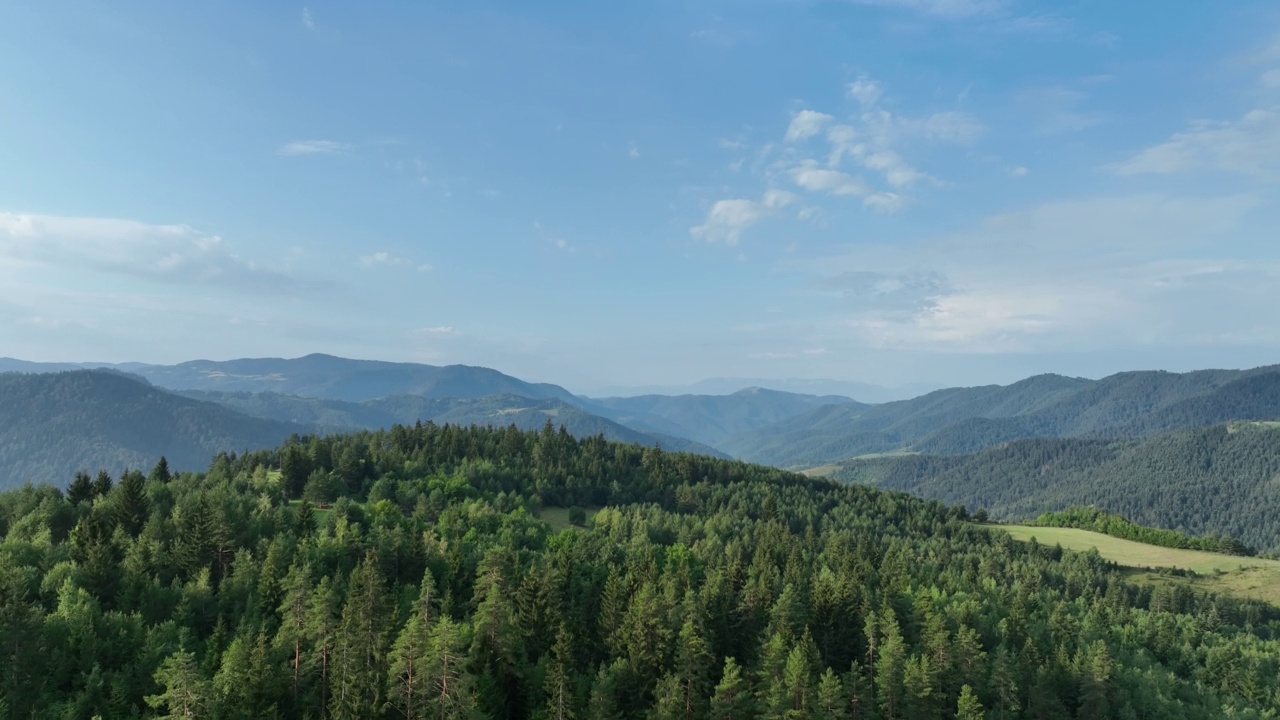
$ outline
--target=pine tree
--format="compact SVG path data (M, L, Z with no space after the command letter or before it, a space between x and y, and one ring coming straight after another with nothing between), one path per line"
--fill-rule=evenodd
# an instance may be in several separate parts
M293 529L296 536L300 539L304 539L309 537L316 531L316 518L312 504L308 500L303 500L298 505L294 515Z
M149 518L150 504L145 492L145 480L140 472L131 471L123 474L113 493L114 512L119 525L132 537L137 537Z
M302 684L303 660L302 652L307 630L309 602L313 591L309 567L305 565L295 565L290 568L283 585L284 595L277 612L281 620L280 627L277 633L276 644L287 653L291 679L291 693L295 709L299 709L299 700Z
M893 611L886 608L880 613L879 626L882 633L878 656L875 662L876 688L881 709L886 720L898 720L902 711L903 690L902 683L906 657L905 644Z
M327 716L330 701L329 692L332 680L340 598L328 576L321 579L312 592L308 603L305 636L312 651L305 660L309 674L314 674L319 695L316 704L323 716Z
M387 638L386 623L389 606L376 556L369 552L353 572L336 639L331 706L332 715L340 720L358 720L366 716L369 708L381 708L384 701L384 681L386 677Z
M574 720L573 667L574 653L572 639L566 626L562 623L557 633L556 640L551 652L551 661L547 671L544 687L548 697L547 704L547 712L551 720Z
M427 717L427 700L430 692L424 677L431 653L431 635L433 620L432 602L434 598L434 586L429 572L424 577L417 602L404 627L399 634L393 646L390 657L388 692L391 707L395 709L397 715L410 719Z
M113 488L113 480L109 473L104 470L100 470L94 481L94 497L107 497Z
M208 682L202 678L193 654L185 651L179 651L165 658L153 677L163 689L162 693L145 697L146 704L156 710L166 712L158 717L164 720L199 720L213 717L211 688Z
M430 651L423 675L428 691L427 702L428 716L441 720L461 720L472 717L476 711L476 698L471 677L465 670L466 649L469 643L464 627L456 623L448 615L441 615L430 635Z
M986 720L986 714L981 703L971 687L967 684L962 686L957 704L956 716L956 720Z
M680 714L684 717L704 717L706 712L706 704L710 694L709 667L713 660L711 651L704 637L699 623L693 617L684 622L678 637L674 669L675 675L678 679L681 700Z
M162 456L153 468L148 476L148 480L152 480L162 484L166 484L170 482L172 477L168 462L165 456Z
M73 481L68 488L66 497L69 503L73 505L77 505L93 499L95 492L94 484L92 479L86 472L80 471L75 473Z
M622 716L618 704L618 677L623 672L624 660L619 659L611 666L601 666L594 677L590 689L586 716L592 720L619 720Z
M816 720L847 720L849 700L846 696L840 677L828 667L821 677L817 689L815 706L813 715Z

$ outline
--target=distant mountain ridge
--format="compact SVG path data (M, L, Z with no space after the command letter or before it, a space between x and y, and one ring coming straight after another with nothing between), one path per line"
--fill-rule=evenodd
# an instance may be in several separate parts
M578 437L602 435L608 440L649 445L660 444L664 449L727 457L713 448L689 439L658 432L647 432L635 429L591 413L556 398L529 398L513 394L493 395L480 398L432 398L413 395L397 395L367 400L359 403L270 393L236 393L201 391L183 391L184 396L220 404L252 416L308 425L329 432L381 429L397 424L411 425L418 421L460 425L514 425L523 430L540 429L548 420Z
M870 407L842 396L823 396L803 395L752 387L726 395L686 395L674 396L652 395L591 399L589 403L603 414L627 425L646 427L695 440L716 447L729 436L767 426L824 405Z
M943 389L909 400L864 407L853 405L818 408L767 427L729 437L719 446L728 453L748 460L784 466L815 466L865 454L907 450L939 454L966 453L1013 439L1032 437L1141 437L1178 428L1201 427L1230 420L1264 420L1280 418L1280 365L1244 370L1209 370L1178 374L1161 371L1125 372L1097 380L1041 374L1009 385Z

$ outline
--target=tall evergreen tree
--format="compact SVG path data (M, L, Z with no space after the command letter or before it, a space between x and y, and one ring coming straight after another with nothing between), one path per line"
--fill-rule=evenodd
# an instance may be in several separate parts
M385 700L384 682L386 677L388 600L376 556L370 552L353 571L336 638L330 707L332 716L340 720L358 720L364 717L369 708L381 708Z

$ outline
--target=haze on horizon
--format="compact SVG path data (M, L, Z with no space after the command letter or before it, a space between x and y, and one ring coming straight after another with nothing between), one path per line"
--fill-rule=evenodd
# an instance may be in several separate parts
M1140 5L1089 1L1070 5L1016 0L770 0L752 3L524 3L481 1L462 6L233 3L112 7L86 2L0 6L0 235L0 355L38 361L169 362L325 353L349 357L482 366L575 389L688 385L707 378L828 378L889 386L1002 384L1045 371L1090 378L1130 369L1245 368L1280 358L1276 179L1280 179L1280 8L1269 2Z

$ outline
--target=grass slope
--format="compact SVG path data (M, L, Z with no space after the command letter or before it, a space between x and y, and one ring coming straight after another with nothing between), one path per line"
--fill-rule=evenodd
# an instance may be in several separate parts
M1145 584L1183 584L1201 591L1216 592L1280 604L1280 561L1155 546L1079 529L1013 525L995 526L1021 541L1027 541L1034 537L1042 545L1061 545L1064 549L1081 552L1096 549L1103 558L1133 569L1129 574L1130 579ZM1185 577L1146 571L1151 568L1192 570L1197 576Z

